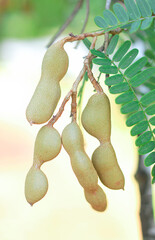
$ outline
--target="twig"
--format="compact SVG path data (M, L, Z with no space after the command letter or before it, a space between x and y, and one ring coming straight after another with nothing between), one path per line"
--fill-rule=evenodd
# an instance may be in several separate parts
M51 46L53 43L60 35L67 27L71 22L74 18L82 6L84 0L79 0L73 11L69 17L59 30L53 37L47 45L47 48Z
M72 92L77 92L77 88L79 83L82 79L84 75L86 70L85 67L83 67L78 76L76 80L73 84L72 88L71 89L67 94L64 99L56 115L52 117L52 119L47 123L50 125L54 125L55 122L59 119L62 114L64 110L64 108L66 104L69 100L71 96L74 93Z
M70 35L64 38L65 39L60 40L62 43L63 46L66 42L70 42L82 40L88 37L94 37L92 38L103 35L105 34L104 30L100 31L99 31L88 33L83 33L79 35L68 34ZM109 31L109 33L113 34L111 35L119 34L122 30L121 28L117 28L117 29Z
M86 15L85 19L84 24L83 26L80 34L82 34L84 31L86 27L88 21L90 8L90 4L89 0L86 0ZM76 44L75 49L77 48L80 42L76 42L78 43Z
M69 100L72 94L72 90L71 89L65 97L61 105L57 114L52 117L52 118L48 123L48 125L53 125L59 118L62 114L62 113L64 110L64 108L66 104Z
M102 87L100 85L96 80L92 72L90 65L91 61L90 62L91 53L91 51L86 58L84 62L84 64L86 68L88 76L88 77L96 90L98 93L102 93L103 91ZM91 49L92 49L96 46L95 45L97 39L98 38L94 37L92 44L90 48Z
M72 96L71 111L72 121L75 122L76 122L76 118L77 106L77 101L76 103L77 95L77 91L73 92L72 91Z

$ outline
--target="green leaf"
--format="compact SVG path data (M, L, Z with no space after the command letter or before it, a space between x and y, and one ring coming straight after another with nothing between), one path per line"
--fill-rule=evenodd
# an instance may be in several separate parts
M155 152L150 153L144 160L144 163L146 167L148 167L155 163Z
M102 73L113 74L117 74L118 70L116 66L108 66L107 65L99 67L99 71Z
M154 0L148 0L149 3L154 14L155 14L155 5Z
M134 95L133 92L129 91L127 92L126 92L118 96L115 100L116 104L122 104L132 101L134 99Z
M151 17L148 18L142 21L141 27L140 28L142 31L145 30L150 27L153 21L153 18Z
M139 20L134 22L131 24L131 26L129 32L132 33L136 32L139 28L141 24L141 20Z
M155 129L153 129L153 133L155 134Z
M142 121L138 123L132 128L130 134L131 132L131 136L135 136L145 131L148 127L148 122L146 121Z
M103 19L104 18L100 16L96 16L94 19L95 24L99 27L104 29L108 27L108 26L107 22Z
M129 83L130 81L130 83L133 87L137 87L139 86L150 78L155 72L155 67L151 67L147 69L137 74L137 75L130 79Z
M151 105L145 109L145 111L147 114L148 115L154 115L155 113L155 104L153 104Z
M109 86L117 84L123 82L124 79L122 75L120 74L115 75L111 76L107 78L106 77L105 84Z
M115 94L121 93L129 90L129 86L128 83L124 82L122 83L120 83L113 86L109 89L110 93Z
M85 46L89 49L90 49L91 43L87 38L86 38L82 40Z
M106 10L103 11L104 20L105 18L106 20L106 21L109 25L114 26L118 24L118 20L117 19L113 13L112 11L106 9Z
M106 58L106 57L104 53L94 49L92 49L90 50L92 54L98 57L105 58Z
M118 66L119 68L124 69L128 67L133 61L136 57L138 53L138 49L133 49L125 55L120 62Z
M118 34L114 36L111 40L109 45L108 46L107 51L106 49L106 54L111 55L114 51L117 44L118 43L119 35Z
M118 62L119 62L129 49L131 45L131 41L127 40L128 41L125 41L122 45L117 51L113 57L113 61Z
M92 62L98 65L111 65L111 60L110 59L96 58L97 59L93 59Z
M124 74L125 75L129 78L133 77L136 73L140 71L146 64L147 62L147 58L145 57L143 57L141 58L134 63L129 67L127 68Z
M138 101L131 101L131 102L124 104L121 108L121 112L122 114L126 114L136 111L138 111L139 107L139 105Z
M143 155L148 153L152 151L155 147L155 142L153 141L151 141L141 146L138 151L140 155Z
M141 97L140 102L141 102L143 106L147 106L154 102L155 102L155 89L147 93L143 96Z
M155 165L154 165L151 172L152 176L155 177Z
M151 140L152 136L152 135L151 131L146 131L148 132L145 132L138 137L135 142L136 146L140 146L144 144L145 144Z
M136 0L137 4L142 16L144 17L148 17L152 15L151 8L147 1L145 0Z
M155 116L151 118L150 117L149 121L151 124L151 125L155 126Z
M113 6L113 9L116 15L120 22L125 23L123 22L128 22L129 21L129 17L128 17L127 13L121 4L117 3L116 2Z
M155 182L155 177L153 177L152 180L152 184L154 184Z
M143 111L139 111L135 113L131 115L130 115L126 121L126 125L129 127L143 120L145 116Z
M137 6L135 2L133 1L135 0L124 0L125 5L128 11L128 16L129 14L130 19L137 19L141 17L141 15Z

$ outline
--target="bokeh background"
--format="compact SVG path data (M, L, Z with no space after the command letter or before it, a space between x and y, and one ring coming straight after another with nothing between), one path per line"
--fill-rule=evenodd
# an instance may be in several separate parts
M49 184L49 188L46 196L32 207L26 202L24 194L24 184L26 175L32 164L33 151L35 138L40 126L30 126L25 117L25 111L28 104L40 77L42 59L46 50L46 46L48 42L71 12L75 5L75 1L71 0L31 0L0 0L0 239L3 240L47 240L51 239L60 240L87 240L104 240L142 240L140 218L139 220L140 198L138 185L134 177L137 168L138 160L137 150L134 145L135 139L130 137L130 129L125 126L125 117L120 114L120 110L113 100L115 96L109 95L107 87L103 84L103 88L110 98L112 114L112 143L115 149L120 166L125 176L125 190L113 191L103 187L107 195L108 203L108 209L103 213L94 212L85 200L83 190L74 175L70 165L69 157L63 148L57 158L43 165L42 169L48 178ZM65 47L70 59L69 69L65 77L61 82L62 96L57 108L58 109L65 95L70 89L78 74L82 67L83 62L83 58L88 52L85 46L81 43L77 49L75 49L75 43L67 43ZM96 29L93 19L96 15L101 15L106 1L90 1L91 11L86 31L91 31ZM85 17L85 4L61 37L70 32L79 33ZM63 129L70 121L70 101L66 106L62 116L55 125L61 134ZM100 144L92 137L90 137L83 129L86 151L90 157L93 151ZM90 95L93 94L93 88L88 81L84 94L82 105L84 107ZM140 55L143 55L143 45L139 44L141 50Z

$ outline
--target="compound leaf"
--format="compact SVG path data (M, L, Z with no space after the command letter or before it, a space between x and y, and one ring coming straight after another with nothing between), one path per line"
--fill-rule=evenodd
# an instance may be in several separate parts
M152 132L150 131L146 131L148 132L145 132L138 137L135 142L136 146L140 146L144 144L145 144L151 140L152 136Z
M155 104L153 104L151 105L145 109L145 112L149 115L154 115L155 113Z
M126 92L118 96L115 100L116 104L124 104L133 100L134 99L134 95L133 92L129 91Z
M128 91L129 90L129 86L128 83L124 82L122 83L120 83L115 85L111 87L109 91L111 92L109 93L116 94Z
M144 163L146 167L148 167L155 163L155 152L150 153L144 160Z
M131 136L135 136L145 131L148 127L148 122L146 121L142 121L138 123L131 129Z
M120 22L124 23L129 21L129 18L127 13L121 4L117 3L116 3L113 5L113 9L116 15Z
M104 20L105 18L106 20L106 21L110 26L114 26L118 24L118 20L117 19L115 16L112 11L106 9L106 10L103 11Z
M145 116L143 111L139 111L129 116L126 121L126 125L129 127L134 125L139 122L143 120Z
M129 49L131 45L131 41L127 40L128 41L125 41L122 45L117 51L113 57L113 61L118 62L122 59L122 57L126 54Z
M133 112L138 111L139 107L139 105L138 101L131 101L131 102L124 104L121 108L121 113L124 114L132 113Z
M123 74L125 75L129 78L130 78L136 75L136 73L140 71L146 64L147 62L147 58L145 57L143 57L141 58L134 63L126 69L125 73Z
M152 15L151 7L150 6L146 0L136 0L137 4L142 16L144 17L148 17Z
M152 151L155 147L155 142L153 141L151 141L141 146L138 151L140 155L143 155L148 153Z
M119 35L118 34L114 36L110 42L110 45L109 43L108 47L106 51L106 54L111 55L114 51L117 44L118 43Z
M122 69L124 69L128 67L133 61L136 57L139 51L137 50L139 49L133 49L125 55L119 63L118 67Z
M107 78L106 77L105 84L109 86L117 84L123 82L124 80L123 76L120 74L115 75L111 76Z

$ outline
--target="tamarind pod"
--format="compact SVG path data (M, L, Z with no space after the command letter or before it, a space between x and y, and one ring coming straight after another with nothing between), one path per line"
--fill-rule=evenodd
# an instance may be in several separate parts
M92 207L94 209L97 211L98 211L102 212L106 210L107 206L107 202L106 195L101 187L98 185L97 189L94 191L93 192L89 191L88 191L84 189L84 194L86 199Z
M69 155L71 155L76 151L80 150L84 151L84 141L82 133L80 128L77 123L73 122L69 124L68 124L64 129L62 133L62 140L63 146Z
M31 205L32 205L43 198L45 195L48 189L48 181L46 175L38 168L36 168L32 166L29 171L26 177L25 184L25 195L27 202Z
M92 95L88 101L88 102L82 113L81 119L84 129L91 135L97 138L100 142L104 142L109 141L111 133L111 123L110 104L109 99L105 93L99 94L100 93L95 93L97 94Z
M116 189L114 190L120 189L124 189L125 179L124 181L124 176L118 164L115 152L110 142L106 142L98 147L94 152L92 156L92 162L95 168L102 183L106 186L111 189Z
M31 99L26 110L26 114L27 120L31 123L39 124L47 122L51 117L52 116L55 109L60 98L61 92L59 82L64 76L66 74L68 67L68 56L63 47L61 42L57 42L47 49L47 50L43 59L42 66L41 78Z
M95 169L87 154L83 151L76 151L71 157L70 155L71 165L73 170L81 186L85 189L89 191L93 191L97 189L98 183L98 177Z
M69 155L70 157L72 168L79 182L82 186L82 187L87 189L90 190L95 190L97 187L98 177L96 171L93 166L93 165L88 156L84 150L84 145L83 136L79 126L74 122L73 122L68 125L65 128L62 133L62 142L65 149Z
M41 163L38 165L40 165L44 162L54 159L59 153L61 149L61 137L59 133L53 126L49 125L45 125L40 129L38 133L35 141L34 152L34 166L36 162L37 162Z

